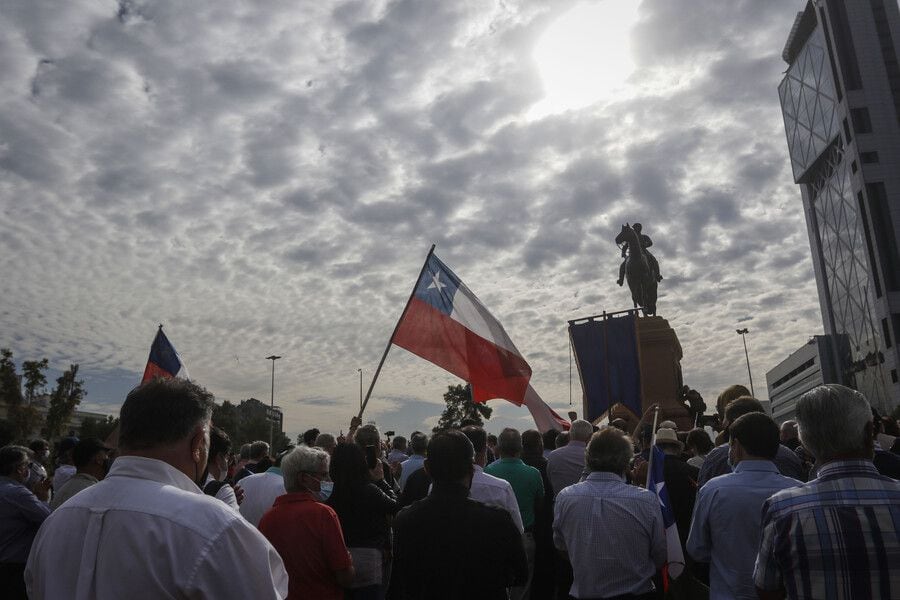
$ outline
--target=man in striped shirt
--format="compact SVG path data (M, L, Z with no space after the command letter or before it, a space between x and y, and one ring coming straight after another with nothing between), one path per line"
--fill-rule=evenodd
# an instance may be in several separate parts
M861 393L839 385L831 384L815 388L801 397L796 408L800 439L804 447L816 457L819 477L804 485L779 492L767 500L763 507L762 537L755 567L754 580L760 599L779 598L829 600L864 598L894 599L900 597L900 500L900 482L879 474L873 465L873 424L870 406Z

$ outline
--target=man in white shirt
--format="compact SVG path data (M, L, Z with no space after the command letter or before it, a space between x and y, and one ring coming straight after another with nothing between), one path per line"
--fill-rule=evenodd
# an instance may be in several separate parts
M283 452L275 459L275 464L264 472L248 476L240 480L239 485L243 491L243 500L240 506L240 514L252 525L257 526L263 515L271 508L278 497L287 493L285 488L282 471L280 467L282 458L287 452Z
M505 509L510 515L520 533L524 533L523 523L515 494L509 482L485 473L483 469L486 463L487 439L487 434L481 427L473 426L467 426L462 430L472 443L475 451L474 466L474 473L470 490L469 497L484 504Z
M218 500L202 493L197 484L206 468L213 397L206 390L186 380L158 378L130 391L120 411L120 453L105 479L73 497L49 516L35 538L25 571L25 583L31 600L66 598L75 600L137 598L245 598L280 599L287 595L288 578L281 559L269 542L251 525Z
M240 486L236 489L226 482L228 474L228 457L231 446L230 438L225 431L213 425L210 429L210 441L209 456L207 464L207 474L204 479L202 488L205 493L219 499L234 510L238 512L243 496Z

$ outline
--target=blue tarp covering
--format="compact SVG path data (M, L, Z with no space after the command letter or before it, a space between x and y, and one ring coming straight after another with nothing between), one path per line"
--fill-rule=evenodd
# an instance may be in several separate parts
M592 421L600 416L613 404L622 403L640 417L642 410L640 375L635 316L628 314L604 319L599 317L595 320L570 325L569 330L586 402L585 419Z

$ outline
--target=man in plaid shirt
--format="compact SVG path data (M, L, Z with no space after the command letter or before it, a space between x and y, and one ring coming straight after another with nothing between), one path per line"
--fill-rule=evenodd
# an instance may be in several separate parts
M779 598L829 600L880 598L886 600L900 598L900 506L900 482L879 474L873 465L873 424L870 406L861 393L839 385L831 384L818 387L801 397L796 408L800 439L804 447L816 458L818 477L806 484L776 493L763 505L762 536L753 578L760 598Z

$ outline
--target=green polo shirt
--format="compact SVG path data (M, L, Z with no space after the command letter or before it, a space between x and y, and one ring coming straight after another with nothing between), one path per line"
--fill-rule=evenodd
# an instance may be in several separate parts
M516 497L523 524L526 530L533 527L535 519L535 505L537 501L543 499L544 493L542 478L539 471L535 468L527 465L519 458L502 458L484 468L484 472L495 477L505 480L510 483Z

